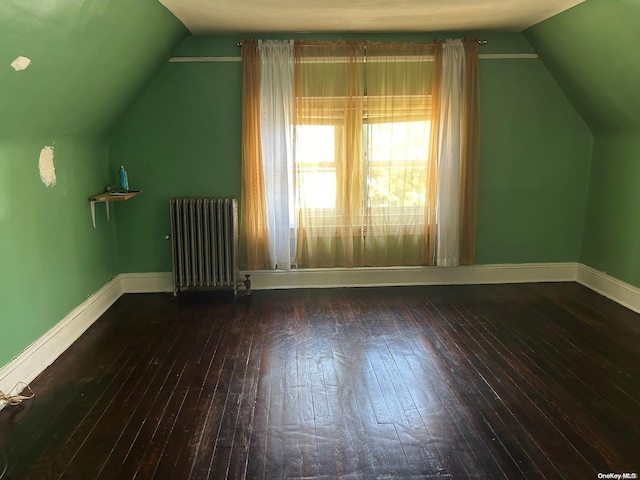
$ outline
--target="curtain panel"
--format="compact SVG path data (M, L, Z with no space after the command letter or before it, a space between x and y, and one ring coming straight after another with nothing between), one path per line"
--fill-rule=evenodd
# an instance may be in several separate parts
M294 113L293 73L294 69L292 41L272 41L265 43L259 42L261 68L260 83L260 137L262 148L262 168L264 173L267 214L267 224L269 251L269 263L271 269L289 269L292 261L291 229L293 222L294 208L290 200L294 195L293 157Z
M262 156L260 110L260 56L257 40L244 40L242 51L242 177L241 187L239 256L241 265L249 269L266 269L270 268L269 253L269 238L267 220L267 210L264 173L262 166Z
M288 61L268 59L273 42L243 41L243 90L243 192L241 213L243 257L247 268L290 268L277 251L295 252L295 263L311 267L413 265L453 265L474 263L479 149L478 40L464 39L423 45L294 41L292 69ZM276 167L277 177L288 179L275 195L269 177ZM288 228L275 229L273 219L278 215L289 219ZM274 107L278 111L291 113L284 122L274 120Z

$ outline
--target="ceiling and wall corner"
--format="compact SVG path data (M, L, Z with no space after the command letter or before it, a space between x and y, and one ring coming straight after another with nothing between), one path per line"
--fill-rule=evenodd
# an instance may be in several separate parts
M1 33L0 58L0 135L24 135L29 132L54 132L74 135L101 134L112 128L177 45L188 33L183 25L154 0L86 0L82 1L38 0L4 0L0 12ZM31 59L30 68L19 72L9 71L8 67L19 55Z
M640 57L637 52L640 41L640 3L634 0L588 0L576 7L523 32L560 86L589 126L594 136L591 170L581 261L596 270L606 272L615 278L640 287L640 251L637 247L637 240L640 236L640 190L637 186L640 181L640 90L637 85L640 74Z
M637 80L640 76L640 60L637 52L640 41L640 3L629 0L588 0L582 4L564 13L532 27L523 32L564 91L588 124L595 131L614 131L640 128L640 91L637 87Z
M338 0L326 0L322 2L301 2L297 0L275 0L268 2L257 0L246 0L240 3L232 0L158 0L180 19L194 35L245 32L426 32L476 30L494 30L518 32L576 5L585 0L471 0L373 0L354 0L348 3Z

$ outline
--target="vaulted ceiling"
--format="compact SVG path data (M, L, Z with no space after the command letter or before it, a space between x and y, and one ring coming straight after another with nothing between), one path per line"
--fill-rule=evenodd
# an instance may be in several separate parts
M141 92L175 48L189 34L183 25L155 0L5 0L0 10L0 139L29 136L34 134L99 135L110 130ZM19 57L29 58L30 62L24 70L15 70L9 65Z
M0 76L0 135L26 134L30 131L56 131L71 134L105 131L113 127L181 41L190 34L181 21L193 32L267 30L278 27L279 31L298 31L304 29L347 31L397 30L446 31L465 29L478 30L483 28L517 30L564 9L569 9L523 32L591 128L622 128L640 125L640 92L636 86L640 71L636 46L640 40L640 4L635 0L586 0L575 5L579 0L506 1L502 0L427 0L419 2L404 0L375 0L365 3L358 0L343 8L334 0L319 3L279 0L269 2L269 13L255 0L243 2L198 0L7 0L0 11L0 61L4 66ZM20 56L29 57L32 62L26 70L16 72L8 65ZM174 11L175 17L162 6L160 1Z
M537 52L575 107L594 131L640 130L640 90L637 86L640 75L640 57L637 52L640 41L640 2L633 0L588 0L578 6L525 31L525 36Z
M206 34L228 32L409 32L419 31L492 30L521 31L580 3L585 0L355 0L348 2L340 0L327 0L320 2L293 0L246 0L239 2L232 0L158 0L164 5L194 34Z

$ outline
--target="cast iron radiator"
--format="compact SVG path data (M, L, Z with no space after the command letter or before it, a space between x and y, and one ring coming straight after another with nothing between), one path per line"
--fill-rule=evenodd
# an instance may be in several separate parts
M170 202L171 232L173 267L173 282L174 296L184 289L197 288L231 288L237 295L239 271L237 257L238 249L238 211L237 200L232 198L200 198L194 199L172 198Z

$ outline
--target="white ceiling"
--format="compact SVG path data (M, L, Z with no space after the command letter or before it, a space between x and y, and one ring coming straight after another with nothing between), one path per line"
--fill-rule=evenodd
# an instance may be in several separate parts
M472 30L488 30L521 31L580 3L585 0L349 0L160 0L193 34L269 32L426 32Z

